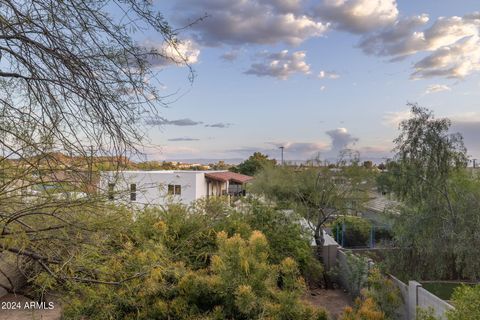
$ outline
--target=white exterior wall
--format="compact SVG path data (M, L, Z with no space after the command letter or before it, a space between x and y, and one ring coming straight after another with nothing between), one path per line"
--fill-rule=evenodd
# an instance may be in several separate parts
M115 201L121 203L128 203L142 205L162 205L172 201L190 205L191 202L207 196L207 182L205 176L205 171L166 171L133 171L105 172L101 173L100 186L101 191L108 195L108 183L115 183L114 191ZM168 195L168 184L177 185L181 185L181 195ZM136 184L136 201L130 201L130 184ZM210 172L222 172L220 171L207 171Z

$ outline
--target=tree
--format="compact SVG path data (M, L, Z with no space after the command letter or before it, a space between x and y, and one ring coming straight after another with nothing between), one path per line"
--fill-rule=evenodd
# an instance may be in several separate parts
M394 141L396 154L395 159L397 166L393 171L395 178L401 179L395 185L397 194L401 199L417 203L423 203L432 199L432 195L445 200L447 204L450 202L448 188L448 179L456 172L466 167L468 160L462 136L458 133L448 133L451 123L450 119L435 119L432 112L415 104L411 104L412 117L401 122L399 126L400 134Z
M412 104L412 118L404 121L400 124L401 133L395 141L396 159L388 164L388 172L382 173L383 189L394 193L404 204L394 226L395 242L398 248L389 258L391 270L396 274L408 277L417 277L423 279L457 279L466 277L474 280L479 279L480 275L477 268L480 264L480 258L466 254L478 246L479 242L473 235L480 226L475 217L478 213L478 198L480 187L479 181L468 175L465 169L467 162L467 154L460 133L450 133L450 121L446 119L435 119L431 111Z
M337 215L350 214L361 208L361 204L366 200L365 193L369 188L369 174L363 167L353 166L331 169L322 167L318 168L305 168L298 170L287 167L274 167L266 168L258 174L252 186L252 191L265 196L269 199L276 201L279 206L283 208L293 209L304 217L313 234L318 249L322 249L324 241L323 231L325 223L331 218Z
M276 159L269 159L269 157L259 152L256 152L246 160L238 165L239 166L230 169L232 171L247 175L253 176L257 173L263 168L267 166L272 166L276 165Z
M148 1L129 0L125 1L95 0L88 1L28 0L2 2L0 16L0 137L0 204L0 254L16 255L22 263L21 269L32 263L36 266L28 270L42 270L59 283L72 280L97 282L99 275L82 265L73 265L81 251L94 241L91 234L100 227L111 228L103 217L111 217L110 211L118 210L104 205L92 192L96 183L94 158L99 155L112 164L113 169L122 167L127 156L138 151L143 135L141 121L146 117L155 117L158 108L164 104L155 87L156 70L152 68L154 59L188 65L186 58L179 53L176 33ZM143 48L135 38L135 31L148 29L161 39L160 49ZM5 288L11 292L16 289L10 286Z

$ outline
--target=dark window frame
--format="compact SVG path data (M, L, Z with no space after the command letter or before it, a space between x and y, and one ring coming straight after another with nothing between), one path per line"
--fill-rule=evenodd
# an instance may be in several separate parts
M137 192L136 184L132 183L134 184L130 184L130 200L132 201L136 201L137 199L137 195L136 190Z
M113 200L115 199L114 195L115 183L108 183L108 198L109 200Z

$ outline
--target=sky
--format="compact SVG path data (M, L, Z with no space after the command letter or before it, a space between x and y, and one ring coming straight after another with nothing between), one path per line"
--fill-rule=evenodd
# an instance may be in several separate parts
M189 69L181 63L151 62L158 71L157 82L169 106L161 109L157 118L146 120L150 143L160 147L145 149L149 159L219 159L246 158L257 150L279 159L279 146L284 146L285 160L303 160L312 158L319 154L321 158L334 158L342 148L358 149L363 160L391 157L392 141L398 134L398 122L409 117L407 102L415 102L432 110L436 117L449 117L452 121L452 130L462 133L471 158L480 158L480 2L472 0L315 0L175 0L153 2L174 28L182 28L178 36L182 42L179 49L196 73L193 82L189 81ZM161 48L174 58L177 53L163 47L158 36L147 31L140 36L143 45Z

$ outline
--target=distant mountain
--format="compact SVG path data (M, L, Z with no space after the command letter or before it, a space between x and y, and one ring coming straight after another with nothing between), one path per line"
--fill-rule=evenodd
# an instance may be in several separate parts
M228 158L230 159L221 158L213 159L206 158L202 159L168 159L164 161L174 161L184 163L197 163L206 165L214 163L218 163L219 161L223 161L227 164L234 165L236 165L244 161L246 159L238 158Z

